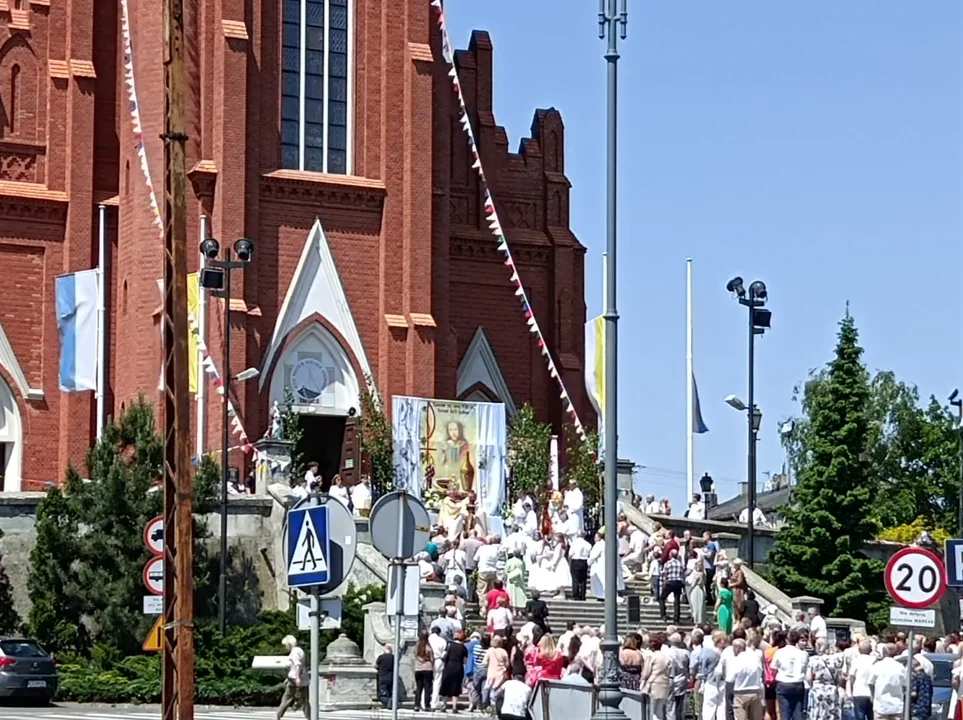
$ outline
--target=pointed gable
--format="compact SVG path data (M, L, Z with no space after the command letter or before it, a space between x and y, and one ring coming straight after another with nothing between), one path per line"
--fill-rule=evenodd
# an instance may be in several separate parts
M506 381L499 366L484 329L479 326L458 368L457 377L457 397L462 397L478 385L484 386L504 404L509 415L514 414L516 408Z
M365 375L371 376L371 369L344 291L341 279L320 221L316 219L307 239L298 264L282 304L273 333L262 360L259 389L263 390L270 369L289 334L304 320L316 314L323 316L345 340Z

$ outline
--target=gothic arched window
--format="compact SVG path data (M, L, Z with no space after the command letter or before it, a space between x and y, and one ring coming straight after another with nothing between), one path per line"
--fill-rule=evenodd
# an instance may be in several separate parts
M353 100L352 96L354 0L283 0L281 118L281 164L282 168L350 175L352 169L351 141Z

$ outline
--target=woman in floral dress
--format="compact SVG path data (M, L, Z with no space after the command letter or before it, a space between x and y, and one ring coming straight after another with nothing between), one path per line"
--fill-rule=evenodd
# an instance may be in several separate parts
M807 678L811 684L809 695L809 720L838 720L841 713L839 686L841 655L826 655L828 644L825 639L819 639L816 646L816 654L810 657L808 665Z

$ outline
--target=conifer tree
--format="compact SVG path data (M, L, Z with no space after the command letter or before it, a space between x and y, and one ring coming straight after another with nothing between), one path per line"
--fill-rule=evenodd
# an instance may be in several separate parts
M836 616L865 619L871 610L870 606L881 598L882 564L866 558L862 551L863 542L873 539L876 528L871 513L875 484L866 462L868 429L869 384L855 325L848 311L840 324L835 357L828 366L827 382L803 404L808 418L800 443L803 453L797 460L797 484L793 491L791 507L786 507L786 523L776 536L776 543L768 558L771 580L788 595L814 595L825 600L825 611Z
M21 621L19 615L14 607L12 588L9 577L3 564L3 558L0 554L0 635L7 634L15 634L20 631ZM0 540L4 536L0 531Z

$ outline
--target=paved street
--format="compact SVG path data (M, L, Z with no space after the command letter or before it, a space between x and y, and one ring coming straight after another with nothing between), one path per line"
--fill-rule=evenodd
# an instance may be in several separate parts
M0 719L9 720L159 720L161 716L159 706L122 706L62 705L43 708L14 706L9 704L0 704ZM198 707L195 711L196 720L275 720L275 710L271 708L236 708ZM388 720L392 717L390 711L379 709L343 711L336 713L321 713L322 720ZM453 717L442 713L417 713L409 709L402 709L398 715L405 720L433 720ZM304 717L300 712L289 711L285 717L294 720ZM466 717L472 717L466 713L460 713Z

